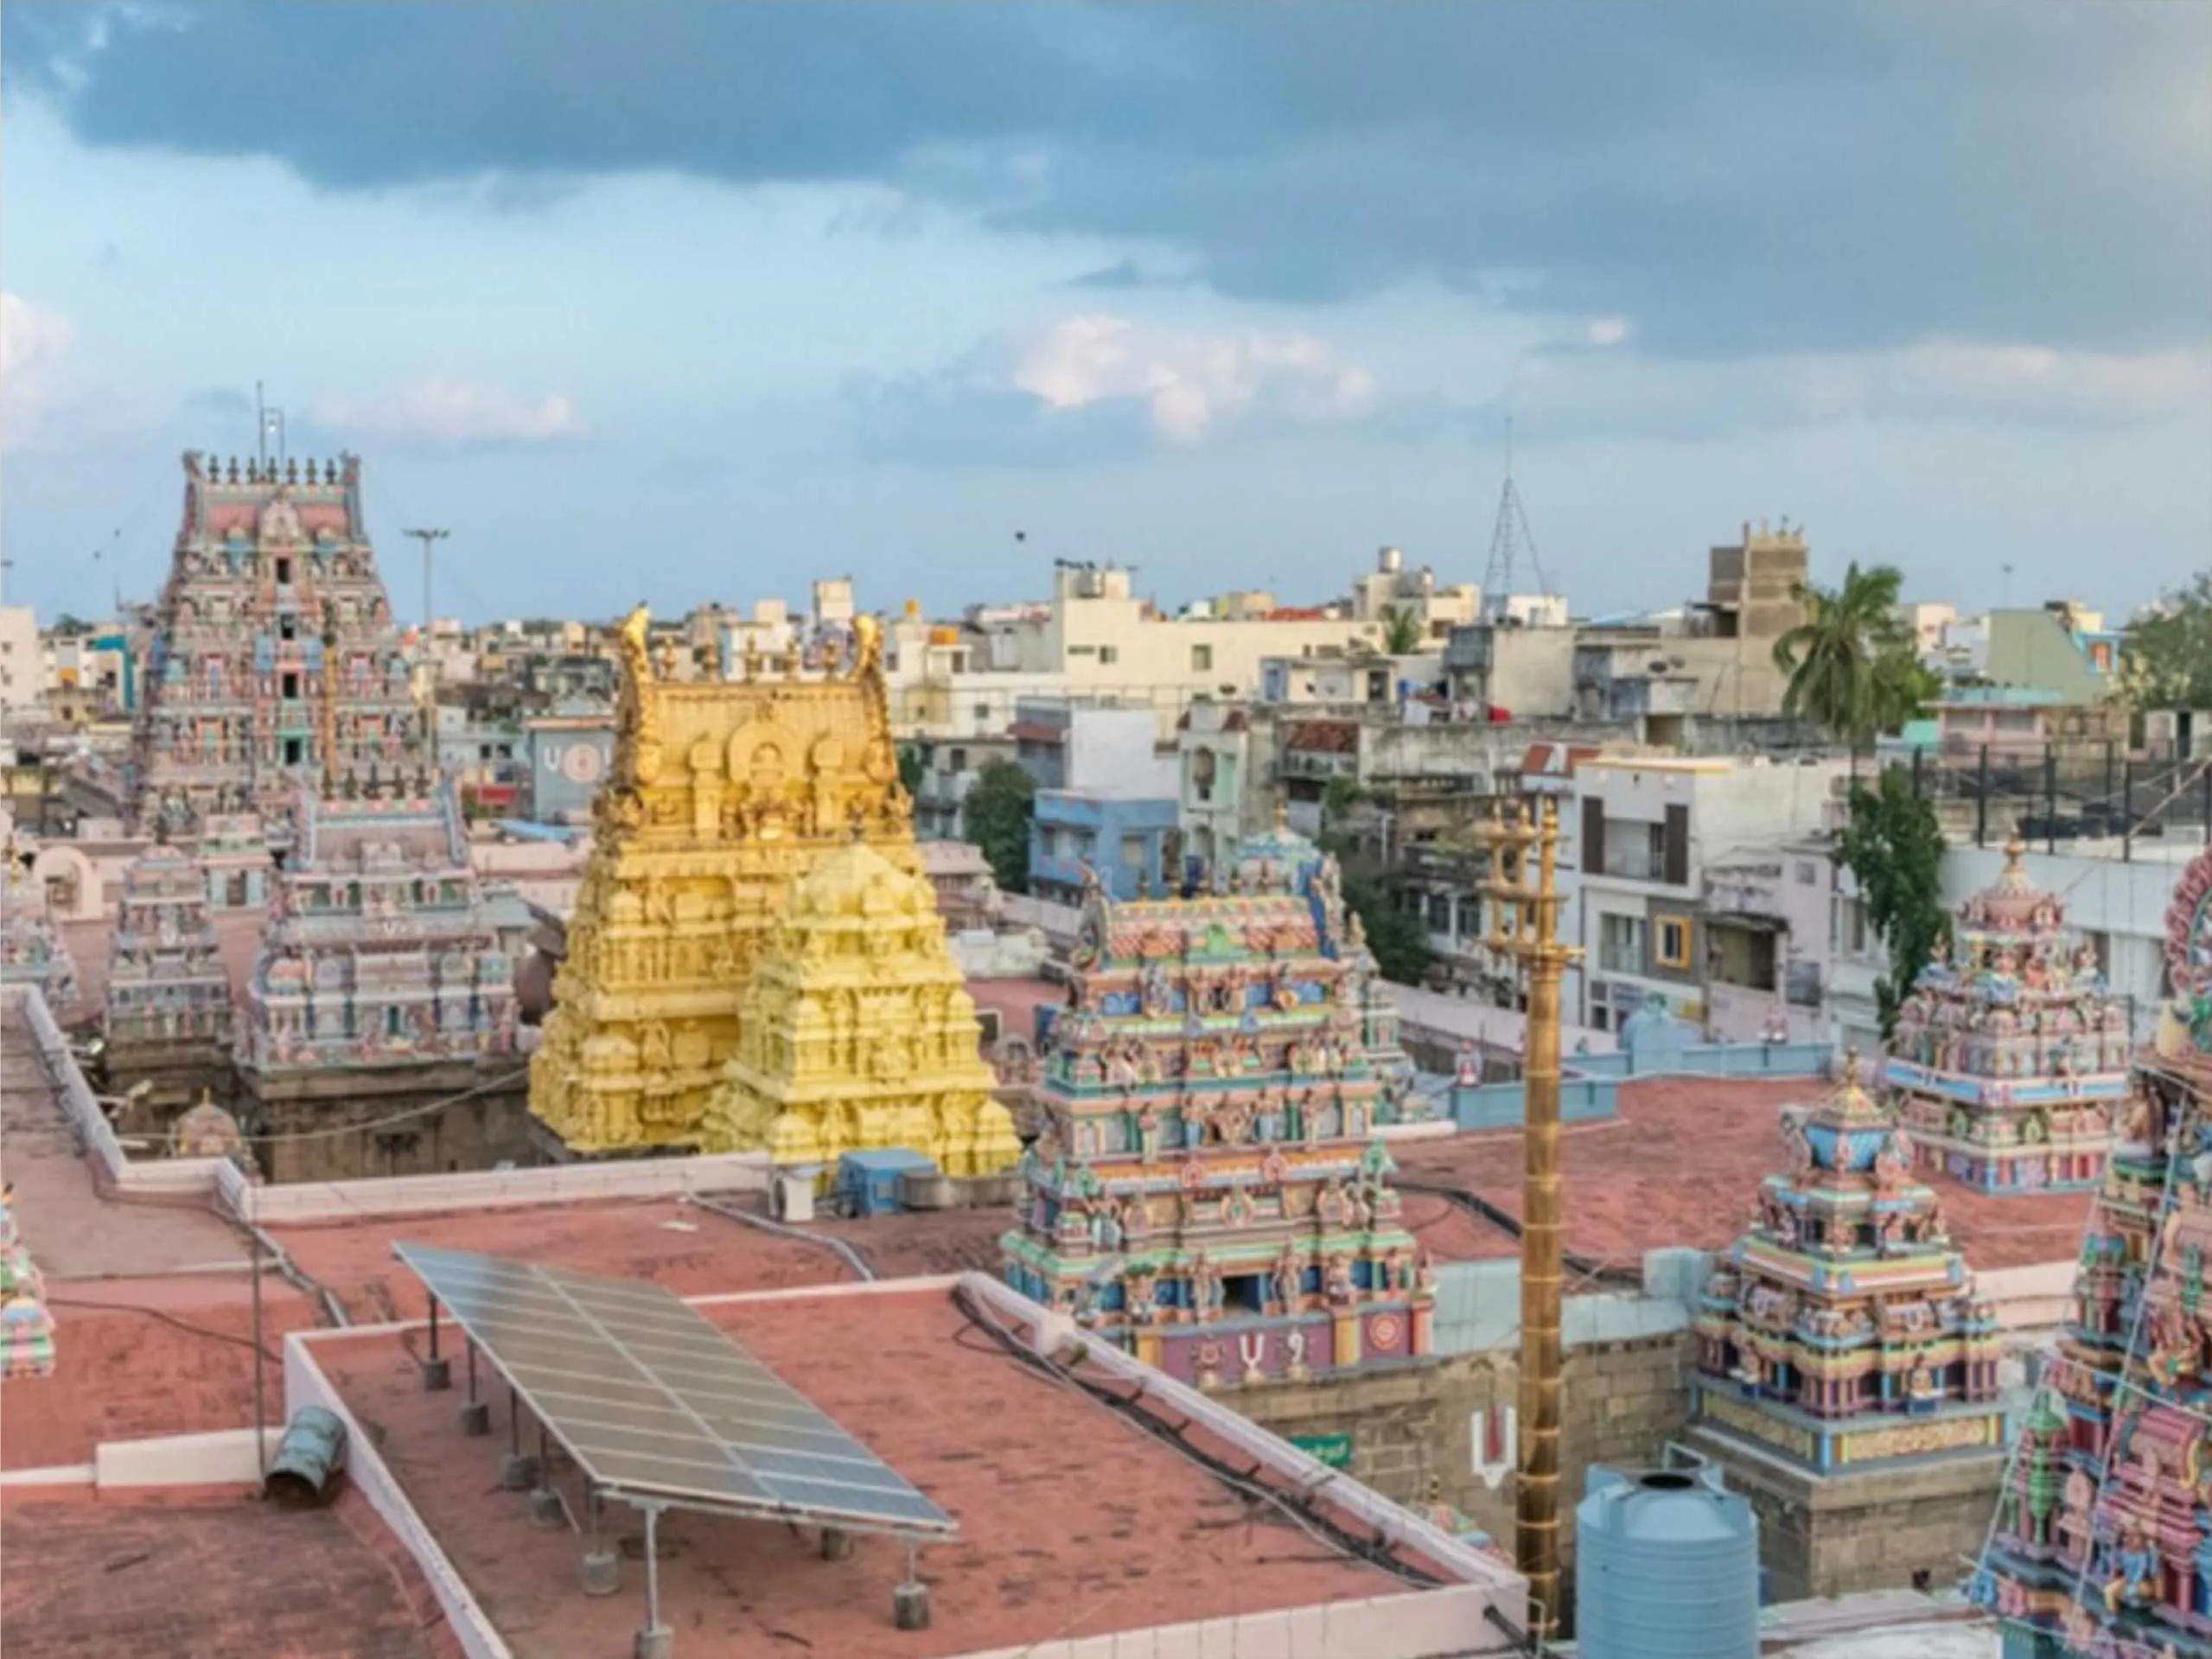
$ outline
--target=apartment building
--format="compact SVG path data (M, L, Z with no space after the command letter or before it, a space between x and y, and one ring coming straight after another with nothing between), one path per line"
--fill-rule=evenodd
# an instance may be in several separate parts
M1654 996L1675 1016L1700 1025L1707 1022L1713 970L1746 980L1732 989L1769 995L1788 985L1788 940L1804 937L1824 906L1816 897L1805 915L1783 908L1779 890L1764 899L1777 914L1763 920L1740 910L1751 889L1820 884L1799 882L1798 860L1776 858L1775 849L1826 826L1829 802L1847 771L1845 763L1639 753L1586 757L1577 763L1559 882L1567 925L1584 947L1584 962L1570 976L1569 996L1584 1024L1608 1031ZM1718 877L1709 895L1707 871Z
M1030 842L1030 882L1033 893L1068 902L1081 897L1088 870L1119 899L1160 892L1180 877L1177 837L1179 766L1176 751L1160 750L1151 711L1062 699L1024 699L1011 730L1017 761L1037 784Z
M0 712L30 707L38 702L48 685L35 614L30 607L0 606Z

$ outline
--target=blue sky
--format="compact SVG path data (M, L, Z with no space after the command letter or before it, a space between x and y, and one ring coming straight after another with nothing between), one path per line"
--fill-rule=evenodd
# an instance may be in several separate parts
M357 450L403 616L418 604L403 526L447 525L438 609L474 617L801 596L809 574L851 572L872 605L1037 595L1054 555L1133 561L1163 602L1256 584L1317 599L1387 540L1456 579L1481 578L1511 413L1519 479L1544 563L1584 611L1677 602L1703 583L1703 548L1761 515L1804 523L1820 577L1853 558L1901 564L1913 595L1980 603L2074 594L2121 612L2212 560L2212 7L2151 3L1406 4L622 3L106 6L14 0L5 8L0 258L6 347L4 530L11 599L85 611L158 585L175 527L180 449L249 450L254 380L287 412L295 453Z

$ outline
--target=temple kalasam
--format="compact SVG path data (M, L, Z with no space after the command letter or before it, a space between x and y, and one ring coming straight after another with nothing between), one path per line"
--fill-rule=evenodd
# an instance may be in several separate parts
M849 649L823 673L809 673L797 651L771 663L747 658L740 678L684 680L657 671L647 642L648 615L641 607L623 624L616 744L609 777L595 802L595 846L579 894L544 1042L532 1065L531 1109L563 1157L760 1146L787 1106L786 1145L830 1157L857 1144L936 1149L969 1173L979 1157L1004 1168L1017 1149L970 1101L991 1084L977 1056L973 1019L930 900L927 927L902 927L897 953L870 964L869 990L834 1011L819 1005L808 984L873 902L901 913L927 893L889 729L877 622L857 617ZM879 1054L903 1043L914 1065L900 1089L910 1105L895 1123L873 1099L831 1110L813 1075L845 1069L863 1037ZM775 926L795 897L826 926L781 935L774 986L783 1039L740 1050L744 1003ZM820 1024L819 1038L793 1048L794 1035ZM843 855L813 886L804 885L831 855ZM856 841L872 851L874 864L850 853ZM833 894L843 870L856 890ZM893 893L898 876L921 882Z

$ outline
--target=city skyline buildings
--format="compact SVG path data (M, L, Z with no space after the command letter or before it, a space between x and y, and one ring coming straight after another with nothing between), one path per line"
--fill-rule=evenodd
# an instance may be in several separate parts
M451 525L438 566L441 611L605 616L759 591L796 565L851 571L873 609L1041 595L1051 557L1136 562L1164 604L1240 585L1310 599L1380 542L1458 577L1481 576L1513 416L1516 474L1547 571L1587 610L1664 606L1694 587L1699 552L1747 514L1806 523L1826 581L1851 560L1900 564L1911 597L2023 604L2082 587L2116 616L2183 580L2212 540L2212 135L2185 92L2212 63L2212 24L2194 9L2049 7L2029 30L1970 4L1931 19L1878 4L1727 32L1728 8L1684 8L1597 29L1579 6L1467 19L1411 13L1376 29L1324 6L1271 32L1214 11L1074 7L1040 16L761 8L574 9L564 32L493 6L303 13L207 6L155 28L137 13L29 3L8 10L6 198L10 602L85 613L158 585L175 450L251 451L256 377L286 409L292 451L369 456L373 528ZM434 104L444 62L472 63L471 118L401 122L378 76L406 63ZM251 284L163 247L254 247L273 236L307 253L316 280ZM181 96L219 55L263 90L247 123ZM1612 98L1628 61L1706 66ZM751 99L742 119L701 103L717 76ZM461 48L490 28L520 31L495 63ZM1170 66L1216 69L1200 109ZM1240 169L1264 201L1224 214ZM787 67L807 101L765 84Z

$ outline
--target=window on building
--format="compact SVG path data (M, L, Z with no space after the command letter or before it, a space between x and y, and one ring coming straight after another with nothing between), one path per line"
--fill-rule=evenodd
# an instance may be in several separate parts
M1673 968L1685 968L1689 967L1692 932L1689 918L1679 916L1661 916L1656 922L1656 960L1660 966Z
M300 694L299 675L295 672L286 672L281 677L280 695L286 699L296 699Z
M992 714L991 704L986 703L975 704L973 713L975 720L980 724L986 724L991 718Z
M280 556L274 560L275 580L280 584L289 584L292 580L292 561L289 557Z
M964 773L967 769L967 752L964 747L955 746L947 750L948 769L954 774Z
M1147 867L1145 839L1140 833L1123 833L1119 838L1119 857L1125 868L1140 871Z
M1097 654L1101 665L1112 665L1118 662L1118 647L1107 645L1099 647Z
M1794 866L1794 878L1799 885L1815 885L1818 878L1818 865L1813 860L1797 860Z
M292 641L297 637L297 619L293 614L286 613L278 618L279 638L284 641Z
M1212 646L1206 644L1197 644L1190 647L1190 667L1194 672L1209 672L1213 669L1214 655Z
M1838 894L1834 903L1832 937L1838 950L1845 955L1858 956L1865 954L1867 944L1865 910L1863 899Z
M1604 971L1641 974L1645 969L1647 925L1643 917L1608 913L1601 916L1599 964Z
M304 740L296 737L288 737L283 739L282 749L283 763L289 765L298 765L304 762Z

